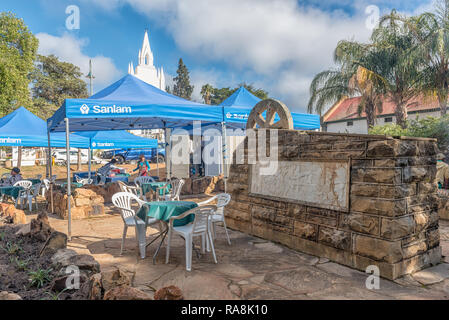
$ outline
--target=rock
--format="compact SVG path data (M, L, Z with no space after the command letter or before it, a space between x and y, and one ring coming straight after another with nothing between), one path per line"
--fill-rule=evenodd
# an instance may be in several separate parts
M12 204L8 204L2 203L0 206L0 216L2 216L8 223L17 224L26 224L26 216L23 210L18 209Z
M444 263L433 267L417 272L412 275L413 279L424 285L429 285L441 282L448 278L449 278L449 264Z
M81 271L85 271L88 273L99 273L100 271L100 266L98 262L90 255L83 254L81 255L77 255L72 257L67 260L67 264L63 266L65 267L71 265L77 266Z
M154 300L184 300L184 298L181 291L178 287L172 285L172 286L165 287L158 290L154 295Z
M22 300L22 298L18 295L14 293L11 293L6 291L2 291L1 293L0 291L0 301L9 300Z
M57 231L53 231L55 232L52 232L44 245L41 250L40 255L54 254L55 253L60 249L65 249L67 246L67 235L63 233Z
M57 265L61 266L62 265L66 266L71 258L77 255L77 252L71 249L59 249L51 258L53 265L57 266Z
M22 236L26 236L30 234L31 230L31 224L29 224L31 223L27 224L21 227L15 234L15 235Z
M60 292L67 289L67 285L71 285L73 280L68 278L73 276L69 274L64 276L53 279L51 286L51 290L55 292ZM81 285L85 283L88 279L85 275L81 274L79 278L79 283L81 289ZM74 288L69 291L74 290L79 290L75 288ZM66 282L69 281L69 283Z
M101 274L96 274L92 276L91 280L91 284L89 296L89 299L94 300L101 300L102 298L102 294L103 292L101 282Z
M46 241L50 235L54 230L51 227L49 223L47 215L44 213L40 213L37 218L32 220L30 224L30 236L40 241Z
M130 285L130 280L128 276L122 271L120 269L116 269L116 270L104 272L101 273L101 283L104 290L104 291L108 291L116 287L124 285Z
M354 240L354 253L379 261L385 261L389 263L394 263L398 262L403 259L403 254L401 245L401 241L390 241L379 239L369 237L361 235L355 235Z
M151 296L149 294L135 288L125 285L117 287L116 287L108 291L106 291L103 300L152 300Z

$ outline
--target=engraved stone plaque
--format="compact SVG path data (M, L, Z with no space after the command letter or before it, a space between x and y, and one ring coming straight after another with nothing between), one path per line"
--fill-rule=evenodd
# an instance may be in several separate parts
M255 164L251 166L250 185L250 193L255 196L259 196L309 204L318 207L337 210L348 210L349 176L349 166L348 162L302 161L279 161L277 173L273 175L261 175L261 164Z

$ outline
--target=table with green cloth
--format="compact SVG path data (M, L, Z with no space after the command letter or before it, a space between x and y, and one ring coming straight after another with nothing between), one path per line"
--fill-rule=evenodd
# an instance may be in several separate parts
M197 203L189 201L155 201L144 204L137 213L137 216L144 221L148 218L155 218L167 224L171 217L175 217L181 215L185 212L198 206ZM194 221L194 216L193 214L178 220L174 220L174 226L182 226ZM145 238L146 233L145 230L145 225L138 225L136 229L138 233L139 243L146 241ZM168 231L168 227L166 230L162 231L150 244L160 237L162 237L162 240L153 258L153 263L163 242ZM139 246L142 259L145 259L145 248L149 245Z
M71 184L71 188L74 189L80 188L84 186L83 185L82 183L72 182ZM67 186L67 182L63 182L65 183L58 184L64 188L68 187Z
M159 187L159 196L162 196L169 193L172 187L171 184L168 184L164 191L163 187L168 183L166 182L153 182L149 183L145 183L141 185L142 191L144 195L151 191L156 192Z
M23 187L17 186L7 186L3 187L0 187L0 195L5 196L3 195L9 196L15 199L18 197L20 191L23 190Z
M41 183L41 180L39 179L25 179L32 182L32 185L35 185Z

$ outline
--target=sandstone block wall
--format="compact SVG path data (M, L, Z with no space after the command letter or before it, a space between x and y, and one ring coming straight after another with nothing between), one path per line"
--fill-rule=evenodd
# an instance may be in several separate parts
M393 279L439 262L442 256L439 244L437 187L435 182L437 145L433 139L390 138L379 136L340 134L278 130L279 143L278 156L280 161L308 161L347 162L349 170L348 207L339 210L327 209L318 204L304 203L298 201L255 195L250 192L252 164L247 164L248 155L247 140L245 140L245 164L232 164L228 181L228 191L233 197L225 212L229 227L266 239L280 243L303 252L323 257L363 271L370 265L379 266L382 277ZM287 185L292 182L284 178Z

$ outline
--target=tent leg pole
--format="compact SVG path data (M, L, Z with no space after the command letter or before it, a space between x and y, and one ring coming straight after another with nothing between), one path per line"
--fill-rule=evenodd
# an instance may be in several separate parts
M89 145L88 152L88 169L89 173L88 174L88 179L91 179L91 148Z
M225 194L227 191L227 155L226 157L227 149L227 143L226 130L226 126L225 122L220 123L222 124L222 171L224 182Z
M160 177L159 172L159 153L158 148L159 144L159 140L157 139L156 155L157 172L157 176Z
M48 176L50 183L50 188L49 193L50 191L50 197L51 213L54 214L54 209L53 190L52 171L52 159L51 148L50 137L50 133L51 132L47 131L48 139L48 156L47 160L49 171L49 176Z
M166 164L167 180L171 180L171 129L169 128L165 128L165 132L166 132L165 136L166 142Z
M65 117L66 127L66 145L67 167L67 197L68 219L68 240L71 241L71 221L71 191L70 170L71 172L70 165L70 140L69 119Z

